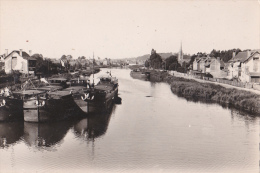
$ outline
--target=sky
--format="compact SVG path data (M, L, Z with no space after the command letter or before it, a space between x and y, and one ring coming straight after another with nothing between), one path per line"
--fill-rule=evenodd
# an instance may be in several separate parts
M203 52L210 53L211 49L222 50L226 50L235 48L246 49L256 49L260 48L260 1L256 0L243 1L231 0L223 1L219 0L215 1L190 1L186 0L182 1L144 1L85 1L81 0L75 1L69 0L65 1L59 0L35 1L15 0L0 0L0 54L3 54L7 48L9 53L13 50L17 50L22 49L26 51L32 50L32 54L39 53L45 57L54 58L59 58L63 55L72 55L74 59L80 56L91 57L109 58L113 59L135 57L150 54L151 49L155 49L158 53L178 52L182 43L183 52L187 54L193 54L199 52Z

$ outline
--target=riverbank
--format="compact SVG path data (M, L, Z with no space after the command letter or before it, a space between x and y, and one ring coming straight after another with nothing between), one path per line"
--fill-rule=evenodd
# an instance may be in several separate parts
M237 89L230 87L228 88L217 84L207 83L202 83L192 79L187 79L170 75L166 72L152 71L150 75L150 79L157 79L158 82L161 81L169 83L171 87L171 91L175 94L188 100L200 101L208 101L218 103L230 107L234 108L238 110L247 112L256 116L260 115L260 95L247 91Z

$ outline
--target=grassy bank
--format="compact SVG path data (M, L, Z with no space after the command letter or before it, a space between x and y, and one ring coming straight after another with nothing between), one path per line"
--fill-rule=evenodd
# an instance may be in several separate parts
M161 81L167 82L171 85L171 89L173 93L179 96L186 98L187 100L191 100L198 101L198 100L214 102L218 103L222 105L226 105L229 107L235 108L239 110L248 112L255 115L260 115L260 95L255 94L250 92L236 89L232 88L226 88L222 86L214 84L206 83L201 83L197 81L190 79L186 79L172 76L165 72L154 72L150 74L156 76L161 76Z

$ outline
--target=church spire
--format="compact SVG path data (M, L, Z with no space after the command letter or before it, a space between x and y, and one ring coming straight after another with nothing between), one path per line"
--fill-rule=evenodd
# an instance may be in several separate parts
M178 57L178 62L181 63L183 62L183 55L182 46L182 42L181 40L181 44Z

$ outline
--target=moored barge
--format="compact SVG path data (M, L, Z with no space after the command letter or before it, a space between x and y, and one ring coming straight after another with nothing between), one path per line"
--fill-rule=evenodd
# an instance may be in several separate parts
M118 80L116 77L112 77L110 74L110 76L106 76L100 77L100 80L97 85L86 90L82 99L83 100L88 103L88 109L89 113L102 111L106 111L111 104L118 96Z

